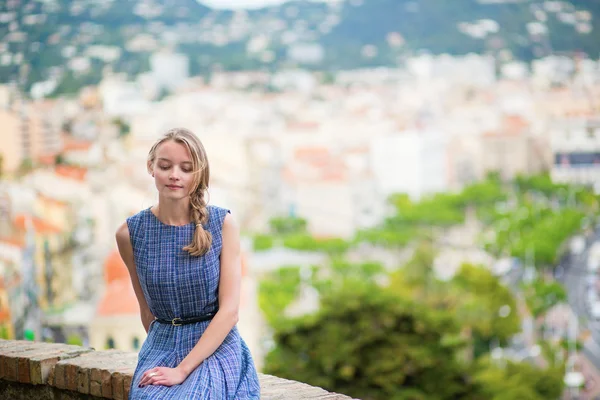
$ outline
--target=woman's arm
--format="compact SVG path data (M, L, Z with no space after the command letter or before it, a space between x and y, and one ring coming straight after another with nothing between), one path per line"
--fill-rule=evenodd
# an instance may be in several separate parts
M116 235L116 241L120 255L128 269L132 283L140 308L141 319L146 332L148 332L150 324L155 318L150 311L140 285L135 265L132 246L128 227L126 222L118 228Z
M223 242L220 260L219 305L219 310L196 345L177 367L185 373L186 377L219 347L238 321L238 315L240 296L241 274L240 243L239 230L231 215L227 213L223 225Z
M195 346L176 368L157 367L144 372L140 381L141 386L149 384L171 386L183 382L192 371L196 368L220 346L238 321L238 313L240 297L241 275L240 242L239 230L230 214L227 214L223 224L223 242L220 259L219 302L219 309Z

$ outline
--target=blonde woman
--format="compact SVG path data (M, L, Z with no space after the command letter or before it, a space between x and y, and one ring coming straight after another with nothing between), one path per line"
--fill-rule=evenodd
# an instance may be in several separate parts
M190 130L178 128L169 131L152 146L148 155L147 169L154 179L158 194L158 204L131 216L117 231L116 238L120 254L128 268L140 308L142 321L148 335L140 351L129 399L260 399L260 389L256 370L250 353L237 328L241 276L239 231L228 210L207 204L206 193L209 182L209 166L205 150L199 139Z

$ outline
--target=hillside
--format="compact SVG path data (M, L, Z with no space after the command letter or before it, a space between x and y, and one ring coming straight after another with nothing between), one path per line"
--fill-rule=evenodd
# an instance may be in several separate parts
M542 1L511 0L349 0L337 5L302 1L292 2L280 6L241 12L211 9L193 0L45 0L10 0L0 3L0 83L18 80L26 90L32 83L51 79L61 82L56 92L67 92L83 84L98 82L105 67L132 75L149 70L149 54L167 48L188 54L192 75L207 74L216 66L230 70L266 68L271 70L290 65L330 70L399 64L405 56L421 52L464 54L469 52L498 54L503 61L512 58L527 60L555 53L580 51L595 59L600 55L599 26L600 0Z

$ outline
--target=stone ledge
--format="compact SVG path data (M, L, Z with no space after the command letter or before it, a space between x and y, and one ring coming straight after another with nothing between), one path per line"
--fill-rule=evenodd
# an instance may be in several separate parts
M105 399L124 400L128 399L130 383L137 361L137 354L115 350L97 351L91 348L62 344L22 341L0 340L0 399L34 399L45 400L56 399L67 400L90 399ZM261 386L261 400L291 400L312 399L335 400L352 399L347 396L329 392L325 390L305 384L268 375L259 374Z

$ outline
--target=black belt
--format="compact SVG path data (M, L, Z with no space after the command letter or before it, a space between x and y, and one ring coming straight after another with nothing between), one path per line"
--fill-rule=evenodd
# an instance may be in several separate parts
M174 318L171 320L156 318L155 320L160 323L174 325L172 326L177 326L206 321L210 320L214 317L216 313L209 313L202 316L197 317L185 318Z

